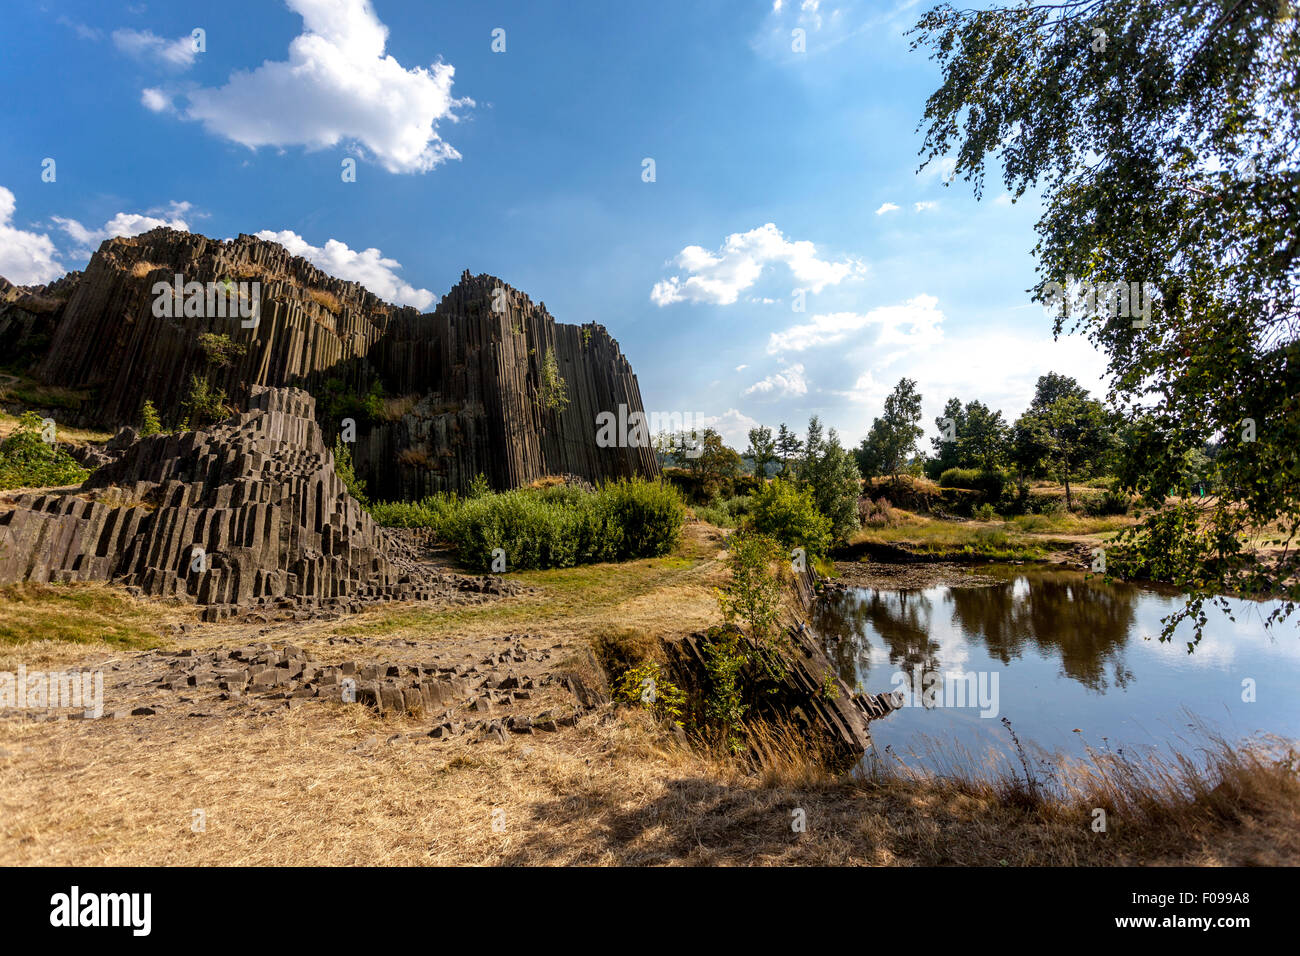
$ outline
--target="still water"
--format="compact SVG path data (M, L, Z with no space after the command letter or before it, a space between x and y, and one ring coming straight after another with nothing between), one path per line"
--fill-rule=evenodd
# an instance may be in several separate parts
M990 750L1011 752L1004 716L1027 749L1083 756L1085 745L1097 750L1154 746L1191 753L1205 738L1195 719L1233 741L1261 732L1300 740L1300 633L1295 618L1266 630L1262 622L1275 603L1232 601L1234 620L1207 605L1208 622L1201 643L1189 654L1190 628L1180 629L1172 642L1160 642L1161 619L1185 603L1174 593L1120 583L1106 584L1100 578L1061 568L981 567L978 571L994 585L897 590L858 588L824 598L812 621L846 683L871 694L902 690L909 704L871 726L877 749L889 748L908 762L939 769L958 751L980 758ZM950 755L937 760L936 749Z

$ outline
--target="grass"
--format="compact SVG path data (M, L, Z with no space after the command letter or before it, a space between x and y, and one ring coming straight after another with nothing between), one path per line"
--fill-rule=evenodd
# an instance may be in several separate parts
M1020 560L1041 559L1052 551L1070 547L1080 542L1099 544L1124 528L1132 526L1135 519L1125 516L1092 518L1068 513L1045 515L1022 515L1004 520L999 518L988 521L939 519L894 508L899 520L894 524L879 526L864 526L850 539L850 546L869 543L894 545L924 554L957 558L977 557L990 560Z
M0 401L18 403L28 407L44 409L48 408L72 410L79 409L90 397L90 390L43 385L22 379L17 379L0 387Z
M1294 771L1259 755L1228 758L1194 795L1131 788L1139 816L1116 804L1106 834L1091 832L1095 794L1054 801L1007 801L995 787L956 780L916 780L885 774L858 780L829 777L810 753L763 772L678 745L637 708L589 716L571 731L492 744L436 743L403 734L424 729L416 720L379 718L360 708L322 705L231 724L219 719L132 721L128 733L115 721L1 725L0 863L108 865L364 865L380 860L389 865L1127 865L1138 863L1294 865L1300 857L1300 793ZM206 831L189 829L195 807L206 810ZM807 832L792 831L793 810L803 810Z
M0 587L0 645L19 645L42 641L131 649L156 647L164 642L159 632L161 606L133 600L120 591L98 584L65 584L61 585L25 583Z
M307 297L318 304L331 313L336 315L341 311L342 307L338 298L333 292L313 288L306 290Z
M92 429L86 429L56 424L56 441L77 445L91 443L104 443L113 437L113 433ZM0 412L0 441L6 438L16 430L18 425L19 418L4 412Z
M705 525L688 525L675 551L664 557L536 571L510 573L503 577L533 589L530 593L486 605L425 608L417 605L372 610L335 626L339 635L363 636L425 634L471 636L522 628L531 633L587 638L612 627L634 627L655 635L679 634L719 622L720 618L712 588L721 581L720 537Z

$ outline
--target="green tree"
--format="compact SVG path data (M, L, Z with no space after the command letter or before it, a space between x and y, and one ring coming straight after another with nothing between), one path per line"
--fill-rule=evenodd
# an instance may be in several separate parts
M802 547L809 556L823 556L831 544L831 522L818 508L810 489L799 487L783 478L778 477L759 488L752 496L749 512L745 520L745 528L771 538L789 548Z
M771 428L764 426L759 426L748 431L749 447L745 453L754 461L755 474L762 478L767 476L767 463L776 460L776 442L773 438Z
M1064 485L1067 509L1072 509L1071 479L1091 477L1114 440L1111 417L1103 405L1079 390L1059 391L1046 376L1040 378L1038 392L1031 406L1015 423L1011 444L1016 464L1023 475L1045 474Z
M819 453L815 458L808 458L805 450L805 461L800 478L801 484L810 490L818 511L829 520L832 540L837 543L845 542L860 526L858 503L861 493L861 476L853 455L842 447L836 431L832 427L824 439L819 438L816 443Z
M782 464L782 476L788 476L790 469L791 462L797 460L803 450L803 443L796 434L783 423L781 422L776 440L776 448L777 454Z
M859 447L857 457L860 470L867 475L887 474L896 478L916 452L916 445L923 432L919 424L921 417L921 396L916 391L916 381L902 377L890 395L886 397L882 416L874 419L868 434Z
M1269 623L1289 617L1300 598L1300 455L1300 289L1297 285L1300 208L1300 91L1294 72L1300 57L1300 30L1293 3L1234 0L1072 0L973 10L942 4L925 13L914 29L914 46L928 48L942 75L925 108L923 159L955 158L955 172L983 193L986 165L993 163L1013 199L1033 190L1044 208L1038 223L1039 298L1054 307L1056 332L1082 330L1107 355L1116 404L1145 411L1122 490L1140 493L1151 512L1125 540L1189 595L1189 603L1165 620L1165 639L1182 619L1192 619L1199 640L1204 602L1225 591L1283 597ZM1195 521L1161 519L1169 490L1185 483L1187 452L1222 440L1216 466L1221 491ZM1094 291L1113 281L1126 284L1129 309L1109 294L1073 310L1061 290L1073 282ZM1212 560L1201 562L1197 543L1206 532L1214 543Z

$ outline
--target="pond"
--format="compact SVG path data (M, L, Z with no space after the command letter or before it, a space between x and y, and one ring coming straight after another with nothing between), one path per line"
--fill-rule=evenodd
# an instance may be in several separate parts
M845 682L871 694L899 691L906 705L871 726L877 750L889 749L909 764L940 770L953 766L953 754L1013 753L1006 718L1025 749L1084 756L1086 746L1098 751L1156 746L1191 753L1209 730L1234 742L1258 732L1300 739L1300 635L1294 618L1267 630L1262 622L1275 603L1231 601L1234 619L1207 605L1208 622L1201 642L1189 653L1190 627L1181 627L1171 642L1160 642L1161 619L1185 603L1175 592L1117 582L1108 585L1100 577L1056 567L981 567L969 585L902 590L854 588L822 598L811 621Z

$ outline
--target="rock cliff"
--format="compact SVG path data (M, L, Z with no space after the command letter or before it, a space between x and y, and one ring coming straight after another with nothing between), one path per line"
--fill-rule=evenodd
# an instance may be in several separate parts
M37 381L86 396L77 409L59 415L72 424L113 428L138 423L142 404L150 399L169 423L179 423L195 377L224 392L232 409L246 409L254 387L299 386L316 396L319 421L329 442L350 418L355 424L354 460L373 497L414 498L438 490L463 490L480 471L498 488L519 486L549 474L572 474L594 482L616 477L657 475L657 464L649 447L597 447L595 421L599 412L643 411L636 375L603 325L560 325L541 304L491 276L465 274L430 314L387 304L358 284L334 278L277 244L244 234L229 242L162 228L138 236L105 241L82 272L45 287L22 290L0 283L0 344L8 355L30 356L30 373ZM211 309L186 316L178 298L172 315L157 315L155 285L174 282L178 274L187 283L257 286L259 312L256 323ZM242 352L215 361L199 342L203 332L227 336ZM557 396L547 366L558 372L567 401Z

